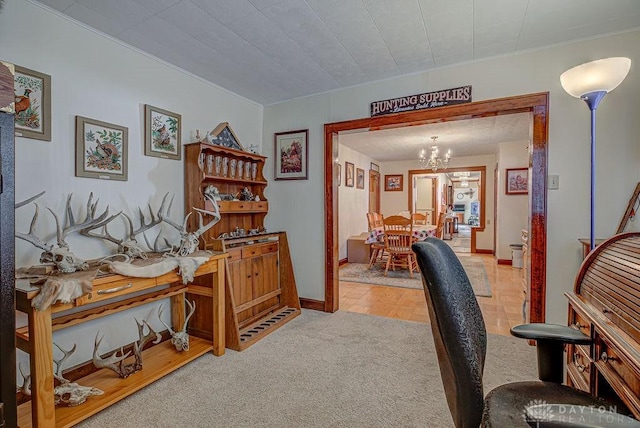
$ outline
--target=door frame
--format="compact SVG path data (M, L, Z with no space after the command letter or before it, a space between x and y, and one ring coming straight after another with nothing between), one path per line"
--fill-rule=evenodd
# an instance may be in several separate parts
M531 187L528 194L529 202L529 220L531 265L529 282L531 291L529 312L531 322L544 322L546 315L546 251L547 195L546 191L548 146L548 92L543 92L415 111L324 124L325 145L325 289L324 312L336 312L339 308L338 243L338 211L337 170L335 161L338 142L338 134L343 131L368 129L373 130L388 129L442 122L528 112L532 114L532 139L530 147L529 168L531 180Z
M453 167L447 168L446 172L460 172L465 171L480 172L480 180L478 185L479 189L480 211L480 223L478 227L471 227L471 238L470 242L471 248L471 253L477 253L476 244L476 232L485 232L485 216L486 186L486 166L467 166L465 167ZM424 170L408 170L409 183L413 186L412 180L415 175L420 175L425 174ZM409 206L411 207L413 203L412 192L409 192ZM480 251L487 253L486 249L485 251Z

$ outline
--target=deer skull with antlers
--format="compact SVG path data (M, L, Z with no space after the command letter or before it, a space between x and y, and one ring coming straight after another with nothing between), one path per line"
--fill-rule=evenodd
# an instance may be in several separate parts
M205 188L204 197L211 202L214 211L209 211L197 208L192 208L198 212L199 220L199 228L193 232L188 232L187 227L188 220L192 212L186 215L182 226L174 222L169 218L169 214L173 200L170 202L166 212L159 213L159 217L165 222L177 230L180 234L181 239L179 247L175 250L169 251L169 255L184 257L192 253L198 248L200 237L208 230L220 221L221 217L217 202L212 195ZM210 215L215 218L208 223L203 225L203 214ZM165 199L161 205L164 206Z
M101 395L105 392L97 388L82 386L75 382L65 379L62 372L63 363L75 352L76 348L75 343L71 349L67 351L54 342L53 344L63 353L63 357L56 360L54 357L53 361L56 366L56 370L54 374L54 378L56 382L54 389L54 404L71 407L76 406L85 402L90 395ZM24 380L19 389L27 396L31 396L31 376L24 373L21 363L19 366L19 370Z
M66 205L66 218L64 226L60 221L58 217L53 210L47 208L53 216L55 220L57 233L57 244L48 244L35 235L35 227L39 212L39 208L37 203L35 212L30 225L29 232L25 233L16 232L15 236L30 243L43 251L40 258L40 263L54 264L59 271L65 273L70 273L80 270L84 270L88 269L88 263L72 253L65 239L71 233L76 232L91 225L105 221L109 213L109 207L107 206L103 213L97 217L95 216L98 202L93 203L93 193L91 193L88 199L85 219L81 222L76 222L71 206L72 193L68 195ZM23 206L41 196L44 192L39 194L20 203L14 204L16 208Z
M191 317L195 311L195 301L191 302L185 298L185 303L189 308L189 313L186 317L181 331L176 332L162 320L162 316L163 306L161 305L158 310L158 317L160 321L168 330L172 338L171 342L175 347L177 351L189 351L189 336L187 332L187 328L188 322Z

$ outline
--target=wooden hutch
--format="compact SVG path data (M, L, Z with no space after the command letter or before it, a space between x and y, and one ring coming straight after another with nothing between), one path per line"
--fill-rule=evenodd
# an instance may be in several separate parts
M268 233L264 229L264 221L269 205L263 194L267 184L263 174L266 157L236 148L201 142L185 144L185 210L196 208L211 210L212 206L202 195L208 185L215 186L223 199L234 199L217 201L222 219L202 236L204 249L228 252L225 294L226 302L226 347L241 351L300 314L300 305L285 231ZM237 200L244 189L254 196L255 200ZM189 230L197 229L197 220L190 216ZM235 135L229 130L229 135L233 140Z

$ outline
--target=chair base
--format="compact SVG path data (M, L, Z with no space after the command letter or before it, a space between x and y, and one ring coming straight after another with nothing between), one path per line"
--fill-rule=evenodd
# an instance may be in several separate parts
M585 392L561 384L546 382L532 381L530 382L520 382L503 385L494 389L486 396L481 426L498 428L509 427L530 427L525 412L526 407L536 404L546 404L563 403L567 412L587 412L590 408L597 409L601 407L606 410L614 411L622 415L629 415L630 413L624 406L619 403L610 402L593 396ZM541 414L539 419L544 419L545 415ZM571 405L577 406L572 409Z

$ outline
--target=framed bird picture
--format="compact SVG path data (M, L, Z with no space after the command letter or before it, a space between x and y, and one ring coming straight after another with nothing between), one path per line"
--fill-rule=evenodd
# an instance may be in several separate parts
M145 105L145 155L150 156L176 160L181 160L181 115L149 105Z
M15 66L14 86L15 98L15 136L22 137L47 141L51 141L51 76L37 71L18 66Z
M127 181L128 175L128 129L129 128L76 115L76 176L109 180Z

